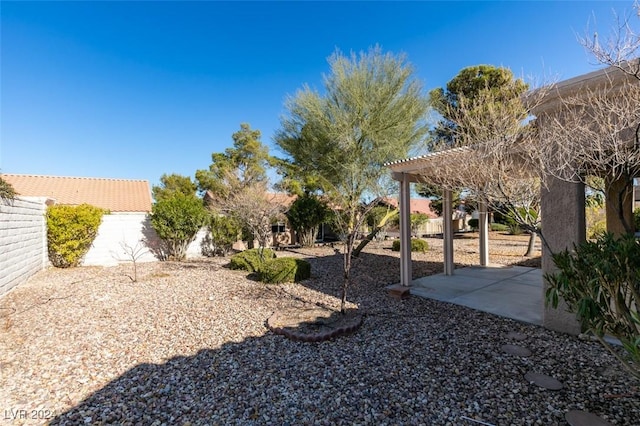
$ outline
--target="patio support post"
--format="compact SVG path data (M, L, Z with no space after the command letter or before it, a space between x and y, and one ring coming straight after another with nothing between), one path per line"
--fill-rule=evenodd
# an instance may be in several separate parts
M478 220L479 230L479 240L480 266L487 266L489 263L489 256L488 233L489 229L488 220L488 214L487 212L488 208L486 199L482 199L479 203L479 216Z
M541 208L542 227L547 246L543 245L542 254L542 274L556 274L558 270L553 261L552 254L567 249L571 250L574 244L580 244L586 240L585 209L585 184L565 182L554 178L550 178L547 188L542 189ZM544 306L543 317L543 327L570 334L578 335L581 331L581 327L576 315L568 312L565 301L561 301L557 309L550 306ZM547 290L549 285L545 280L543 292Z
M400 182L399 200L400 230L400 249L401 271L401 280L400 285L408 287L411 285L412 277L411 242L410 205L410 182L407 174L403 173Z
M453 275L454 268L453 251L453 226L452 219L453 221L452 202L452 191L449 189L443 189L443 241L444 263L444 274L448 276Z

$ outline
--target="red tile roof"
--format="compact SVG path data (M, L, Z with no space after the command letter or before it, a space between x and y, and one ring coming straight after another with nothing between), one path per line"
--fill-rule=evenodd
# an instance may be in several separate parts
M115 212L150 212L152 204L149 182L145 180L134 180L80 177L68 177L33 175L6 174L2 173L2 178L13 186L17 193L23 196L46 197L55 199L56 204L71 205L77 205L85 203Z
M423 213L429 216L429 218L438 218L437 214L432 210L430 205L431 201L429 199L421 198L412 198L410 201L410 207L411 213ZM387 198L383 201L390 205L397 208L398 204L398 200L394 198Z

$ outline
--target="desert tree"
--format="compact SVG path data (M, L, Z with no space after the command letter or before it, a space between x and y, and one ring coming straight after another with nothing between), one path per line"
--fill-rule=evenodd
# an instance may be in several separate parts
M160 179L160 185L154 185L152 188L152 196L155 201L159 201L162 199L171 197L176 191L188 195L196 195L197 185L192 181L190 177L173 173L171 174L163 174Z
M351 271L353 247L367 212L377 204L381 197L389 193L389 175L385 163L405 156L422 141L427 130L426 122L427 102L420 83L414 76L412 67L408 64L404 56L385 53L377 46L365 52L346 54L336 51L329 59L331 73L323 76L324 90L322 94L306 85L286 101L287 114L281 119L281 127L274 140L286 156L308 176L313 176L334 212L335 222L344 242L343 284L341 294L341 310L344 312Z
M261 134L259 130L253 130L248 123L242 123L240 130L232 135L233 147L227 148L223 153L212 153L212 162L208 170L197 170L196 175L199 190L208 194L211 200L209 207L213 214L222 214L234 218L249 235L250 246L255 238L261 247L265 247L268 243L271 235L271 223L283 215L283 206L278 201L274 193L270 191L269 182L267 171L274 163L274 159L270 156L268 147L261 142Z
M614 12L614 23L610 35L604 40L600 40L598 33L594 28L592 36L591 33L591 28L588 27L585 35L578 35L578 41L593 57L598 65L607 65L617 68L626 73L640 79L640 29L633 15L640 19L640 2L635 1L633 5L633 11L629 13L618 14Z
M249 123L241 123L240 130L232 134L233 147L227 148L224 152L212 153L212 162L207 170L196 170L196 180L198 188L201 192L208 192L216 199L223 199L227 197L233 192L245 187L268 180L267 171L273 161L269 153L268 147L261 142L261 132L256 129L252 129Z
M640 175L640 28L630 15L621 19L617 17L612 36L603 43L598 36L580 38L581 42L600 65L607 65L594 84L583 84L569 94L557 94L552 100L558 105L555 112L538 114L537 121L543 120L543 125L538 126L538 142L531 150L547 175L561 180L589 185L595 175L601 181L607 212L607 232L592 240L552 255L559 273L545 275L549 287L546 292L547 303L557 308L560 298L566 301L569 311L576 313L584 329L592 333L622 364L633 375L640 377L640 289L638 285L638 264L640 245L634 234L635 227L632 213L633 179ZM627 353L627 357L621 357L602 336L610 335L619 339ZM634 6L636 17L640 19L640 5L636 2Z
M634 229L630 205L633 189L633 179L640 175L640 28L640 4L635 2L633 14L616 15L611 35L603 40L596 34L577 37L579 41L594 58L597 64L609 66L604 71L605 78L599 84L583 85L568 95L556 95L554 101L559 104L556 114L540 114L539 119L544 120L545 126L539 126L538 142L535 146L534 156L548 175L566 181L583 183L588 185L593 176L603 178L608 216L615 216L623 233L632 233Z
M269 192L267 182L255 182L231 194L220 203L220 211L224 214L234 218L242 224L251 236L257 240L260 248L262 249L270 245L270 241L272 234L271 224L284 217L284 207L276 193Z
M513 73L508 68L489 65L477 65L464 68L442 88L433 89L429 95L430 101L439 118L435 126L429 133L429 145L430 151L435 152L468 145L475 145L479 143L472 138L476 121L483 118L482 114L486 112L496 114L492 111L483 111L483 102L501 103L505 102L511 106L528 88L528 84L524 80L514 77ZM416 193L432 200L432 207L440 215L443 209L442 202L442 186L425 183L420 183L416 185ZM452 188L452 208L454 209L461 203L463 195L469 193L465 187ZM510 113L517 119L518 111L511 109Z
M570 182L580 182L588 185L590 177L595 176L603 178L607 209L616 217L624 232L632 233L634 229L629 206L633 192L633 179L640 175L640 80L623 74L620 80L607 80L598 87L585 87L577 94L558 98L562 108L559 113L542 117L546 123L542 126L538 126L539 130L537 135L539 143L534 146L535 157L548 175Z
M538 91L526 106L522 98L529 85L506 69L487 66L465 68L448 84L446 93L441 90L433 93L444 116L432 135L432 149L445 155L440 156L431 173L423 177L424 182L418 186L418 192L436 199L442 188L450 189L455 194L465 194L465 201L469 203L486 203L488 208L509 216L530 233L530 239L526 255L532 255L536 234L542 236L540 224L540 177L535 168L529 168L529 157L526 151L532 139L534 125L529 122L531 116L528 108L541 100L544 91Z

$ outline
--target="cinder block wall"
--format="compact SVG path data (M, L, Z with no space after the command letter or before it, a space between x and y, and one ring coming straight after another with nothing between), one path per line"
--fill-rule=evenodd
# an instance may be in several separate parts
M12 201L0 200L0 295L4 294L12 288L25 281L31 276L46 267L48 263L48 257L46 243L46 222L45 218L46 206L43 200L34 200L23 198L17 198Z

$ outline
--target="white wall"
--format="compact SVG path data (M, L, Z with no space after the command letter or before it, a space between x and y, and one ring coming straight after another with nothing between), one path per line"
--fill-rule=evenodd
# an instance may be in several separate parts
M149 216L145 213L114 213L104 216L92 246L82 261L82 266L111 266L124 262L131 261L131 256L126 252L133 250L138 254L136 262L147 262L160 260L157 251L160 246L160 241L151 225ZM202 257L200 244L206 233L203 229L198 234L195 241L190 244L187 251L187 258L193 258Z
M45 200L19 197L12 201L0 199L0 295L4 294L12 288L25 281L31 276L46 267L48 263L46 236L46 222L45 218L46 208Z

